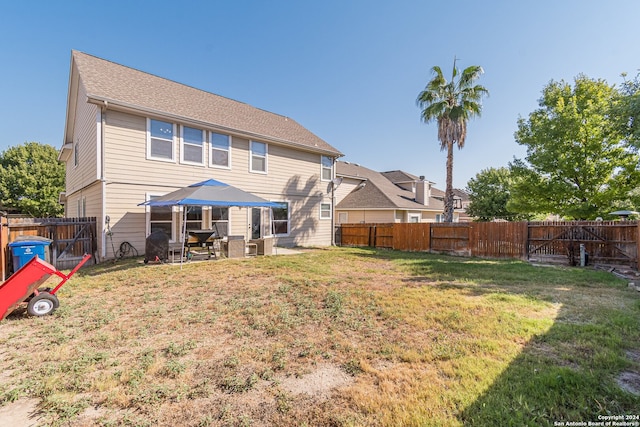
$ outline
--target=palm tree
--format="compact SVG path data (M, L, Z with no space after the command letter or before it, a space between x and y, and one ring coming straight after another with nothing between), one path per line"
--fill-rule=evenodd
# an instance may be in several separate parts
M460 149L464 147L467 130L467 121L474 116L481 116L481 100L483 96L488 95L488 90L482 86L473 84L483 72L482 66L469 66L460 75L455 57L451 81L447 82L440 67L436 66L432 68L433 77L419 94L416 102L421 109L421 118L426 124L436 119L438 126L438 139L441 144L441 151L447 150L445 203L444 212L444 222L453 222L453 187L452 183L453 167L453 149L454 143Z

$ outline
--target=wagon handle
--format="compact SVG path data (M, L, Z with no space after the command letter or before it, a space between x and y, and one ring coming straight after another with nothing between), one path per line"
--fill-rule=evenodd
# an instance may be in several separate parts
M53 275L54 274L62 278L61 282L52 290L49 293L53 295L83 266L91 257L91 254L85 254L80 262L72 269L68 275L66 275L58 270L53 271Z

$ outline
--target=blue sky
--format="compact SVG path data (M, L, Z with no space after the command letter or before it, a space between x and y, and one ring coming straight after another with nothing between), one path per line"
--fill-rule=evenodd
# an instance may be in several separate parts
M0 150L32 140L60 147L62 143L71 49L74 49L291 117L344 153L343 159L380 171L400 169L436 182L436 187L445 188L445 153L439 150L436 125L421 123L415 99L431 76L430 67L440 65L448 76L455 56L459 66L480 65L486 70L479 82L490 90L490 97L485 100L482 117L469 122L466 147L454 154L454 186L461 188L483 168L505 166L515 157L524 157L526 151L513 140L519 115L525 117L536 108L543 87L552 79L571 81L580 73L619 85L622 71L633 77L640 67L639 25L640 3L636 0L612 0L462 1L452 2L419 0L229 1L118 1L26 1L5 2L0 10L0 99L1 127Z

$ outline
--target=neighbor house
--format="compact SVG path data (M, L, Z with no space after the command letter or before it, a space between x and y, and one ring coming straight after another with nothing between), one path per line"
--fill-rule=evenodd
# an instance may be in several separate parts
M165 230L173 241L181 239L181 208L138 206L143 202L185 186L212 178L237 187L270 201L282 202L282 208L198 208L188 211L187 222L190 228L210 228L214 222L226 235L240 235L250 238L272 236L277 244L285 246L331 245L333 214L331 184L335 174L335 159L342 155L338 150L290 118L74 50L71 59L64 142L58 158L66 163L66 190L61 196L67 217L98 217L98 249L101 257L110 258L122 242L128 242L140 253L144 252L146 237L154 230Z
M444 205L443 200L444 192L433 187L433 183L423 177L417 177L402 171L377 172L355 163L340 161L336 163L336 176L339 183L334 190L336 201L336 223L396 223L419 222L442 222L443 218ZM458 221L463 210L460 197L456 197L454 201L458 208L454 210L454 221Z

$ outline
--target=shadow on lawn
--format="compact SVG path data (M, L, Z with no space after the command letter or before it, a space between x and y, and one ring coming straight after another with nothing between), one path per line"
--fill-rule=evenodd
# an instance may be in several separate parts
M136 258L126 258L114 261L109 259L98 264L83 266L76 274L77 276L86 277L92 277L119 271L129 271L135 269L152 267L155 264L147 265L143 264L141 256Z
M470 295L478 296L495 292L523 296L539 301L552 302L561 307L552 327L544 334L534 336L493 382L472 402L461 409L457 416L462 425L526 425L537 426L565 422L600 422L603 416L620 415L640 415L640 301L635 293L626 289L626 284L607 273L577 268L556 268L535 267L520 261L501 261L393 251L371 251L363 255L386 260L392 259L412 272L414 276L406 281L443 288L457 287ZM617 303L606 298L615 294Z

